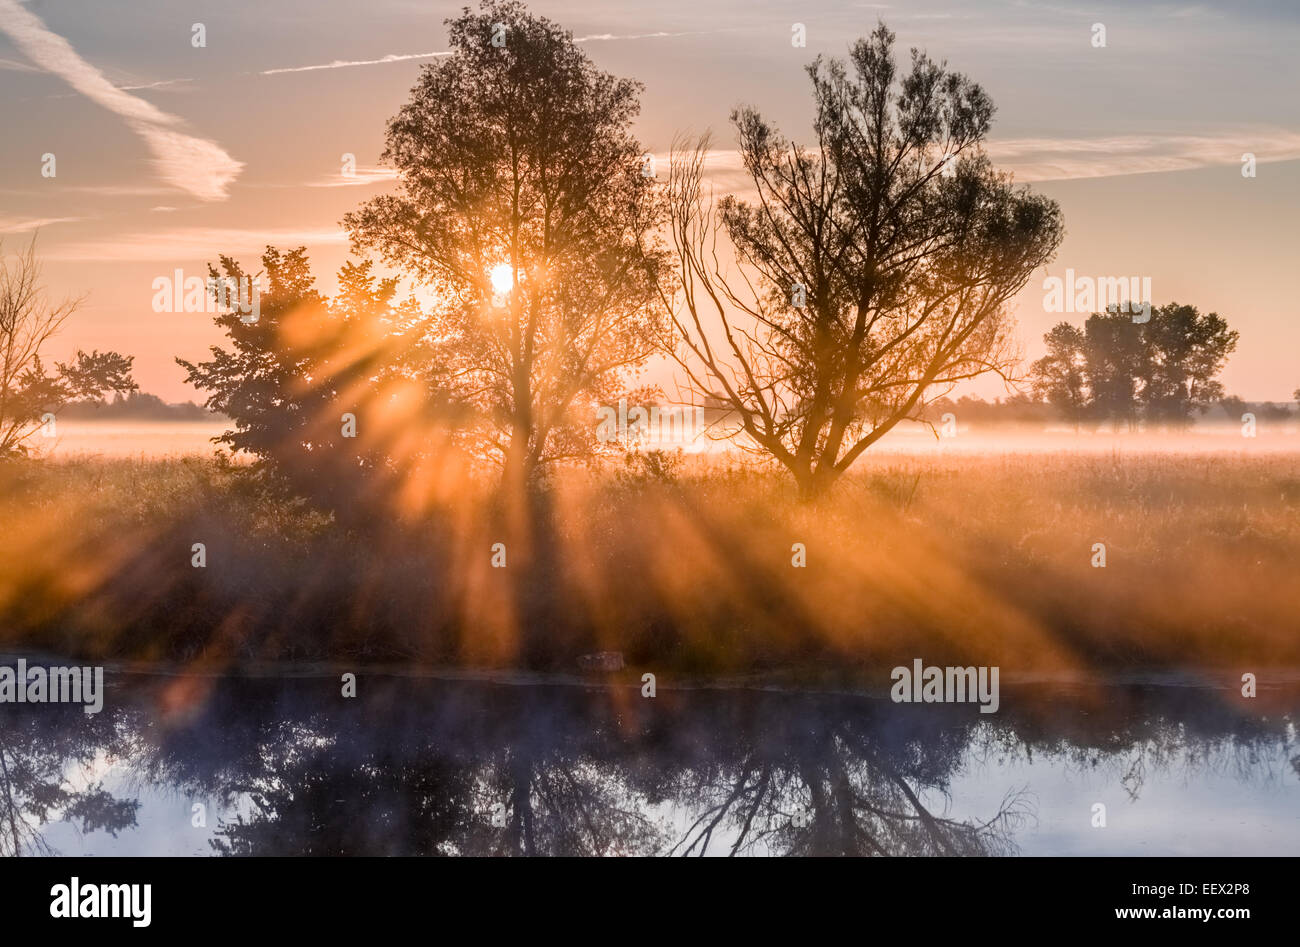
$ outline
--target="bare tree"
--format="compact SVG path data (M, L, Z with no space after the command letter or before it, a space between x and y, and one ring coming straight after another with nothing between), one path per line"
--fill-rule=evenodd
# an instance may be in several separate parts
M667 190L676 268L673 282L659 281L660 298L676 330L671 349L697 398L722 402L737 435L787 468L806 497L823 492L874 442L960 381L988 372L1004 374L1017 360L1006 305L1037 267L1052 257L1063 233L1058 205L1019 187L991 167L982 149L994 108L981 88L913 49L911 71L897 83L892 34L882 25L851 48L852 77L843 62L818 60L809 67L816 106L814 148L789 142L751 108L733 112L743 164L757 195L751 203L730 195L715 203L702 184L711 140L675 143ZM718 248L720 233L734 246L735 267L724 267Z
M40 282L41 268L35 256L34 236L27 248L10 258L4 256L0 245L0 457L22 450L24 441L40 426L42 413L60 397L58 380L46 375L40 359L40 350L78 306L79 300L69 299L55 305L48 302Z
M106 353L77 351L73 363L55 363L56 373L48 375L40 355L43 347L76 309L82 300L71 297L58 304L49 302L40 281L41 267L35 255L35 236L26 248L11 258L5 257L0 245L0 458L27 452L25 441L41 426L43 417L76 400L96 400L106 391L129 392L138 387L131 377L132 358L111 351Z

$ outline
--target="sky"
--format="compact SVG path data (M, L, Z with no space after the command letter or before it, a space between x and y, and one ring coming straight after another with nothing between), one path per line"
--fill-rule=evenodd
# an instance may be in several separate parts
M1002 0L875 3L750 0L536 2L528 8L569 28L598 67L645 83L637 133L647 150L665 156L675 133L713 131L719 168L726 170L735 139L727 117L738 104L754 105L796 140L808 138L812 99L804 67L819 55L840 57L881 19L898 34L897 53L917 46L983 85L998 108L987 150L996 164L1060 203L1068 232L1055 261L1031 279L1014 306L1025 357L1042 354L1041 335L1057 321L1083 317L1045 311L1043 278L1066 276L1150 278L1154 303L1177 301L1222 314L1242 337L1222 377L1229 392L1251 400L1287 400L1300 383L1300 310L1294 290L1300 213L1300 5L1289 0L1219 0L1207 3L1036 3ZM421 68L447 50L444 21L464 4L434 0L224 0L0 0L0 239L9 254L37 233L49 294L85 298L49 352L62 359L76 347L134 354L136 381L168 401L201 400L173 359L202 357L221 338L206 314L153 312L153 280L175 272L201 276L220 253L236 256L254 269L264 246L308 246L323 291L350 252L340 218L368 198L396 186L379 163L386 122L405 102ZM1005 395L1001 382L983 380L967 391L986 397ZM357 176L342 177L342 155L355 155ZM791 45L794 23L806 27L806 47ZM1256 176L1242 176L1244 153L1256 155ZM1105 27L1105 47L1094 46L1095 23ZM194 45L194 24L203 24L205 45ZM738 184L735 174L720 173L719 185Z

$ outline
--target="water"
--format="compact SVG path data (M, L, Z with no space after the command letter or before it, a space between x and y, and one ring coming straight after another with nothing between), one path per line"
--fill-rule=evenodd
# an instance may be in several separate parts
M250 678L109 672L106 708L92 717L73 705L0 704L0 854L39 852L92 855L367 854L1091 854L1300 854L1300 755L1295 724L1300 695L1295 685L1264 687L1254 703L1224 689L1177 682L1097 685L1056 682L1003 688L1000 713L981 716L974 706L895 704L879 697L737 688L659 689L657 698L641 698L639 688L517 678L505 682L361 673L357 698L342 698L338 675ZM1097 803L1106 805L1106 827L1092 826Z

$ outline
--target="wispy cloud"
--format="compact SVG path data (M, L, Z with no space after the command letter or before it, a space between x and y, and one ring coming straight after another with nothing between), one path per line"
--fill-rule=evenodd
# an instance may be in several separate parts
M351 176L344 176L341 172L315 181L307 182L307 187L324 188L331 188L368 185L382 183L394 180L399 177L399 173L396 169L379 167L357 167Z
M83 59L64 38L49 30L41 19L14 0L0 0L0 28L30 60L60 78L96 104L122 117L133 130L145 140L160 176L170 184L203 200L222 200L243 166L214 142L175 131L172 127L180 124L180 119L114 85L100 70Z
M1012 172L1017 182L1025 183L1192 170L1220 166L1240 166L1242 153L1253 153L1260 164L1300 159L1300 132L1271 128L1242 128L1195 135L1136 135L1089 138L1031 138L990 140L985 148L996 168ZM753 190L752 180L744 169L739 151L717 148L709 152L702 170L717 193L742 193ZM664 178L671 157L658 153L659 177Z
M19 219L12 219L0 218L0 234L21 233L29 232L53 224L78 221L86 218L75 217L54 217Z
M268 75L326 70L392 63L412 60L427 59L448 56L452 54L448 51L406 54L390 54L377 59L361 60L336 60L329 63L292 67L276 68L262 71L260 75Z
M350 60L337 60L327 63L290 67L280 67L261 71L260 75L269 75L338 69L444 57L452 55L451 51L402 54L390 54L374 59ZM593 34L575 38L574 42L580 43L589 42L673 37L728 32L728 30L704 30L700 31L670 32L661 31L636 34Z
M42 255L45 260L115 262L155 262L177 263L215 261L219 254L244 255L260 255L268 245L283 247L307 246L312 247L343 245L349 241L346 232L340 229L258 229L186 227L157 231L117 235L103 239L48 247Z
M159 186L121 185L76 185L58 184L57 191L60 195L69 194L79 194L107 197L124 197L153 196L173 193L171 189ZM28 197L48 197L52 189L50 182L44 182L46 187L0 188L0 194Z
M186 84L193 83L195 80L191 78L177 78L132 85L124 85L117 87L124 91L154 89Z
M667 32L662 31L634 34L612 34L608 33L592 34L575 38L574 42L580 43L596 41L630 40L654 38L663 38L724 32L724 30L706 30L702 31Z
M1185 135L1132 135L1091 138L1034 138L993 140L988 143L988 151L995 164L1013 171L1017 179L1025 182L1107 177L1135 174L1167 172L1239 164L1243 153L1254 153L1259 164L1300 159L1300 132L1274 128L1221 129L1209 134Z

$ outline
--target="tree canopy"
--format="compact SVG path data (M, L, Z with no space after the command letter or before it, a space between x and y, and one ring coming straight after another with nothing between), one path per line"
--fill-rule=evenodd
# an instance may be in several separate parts
M615 400L626 375L651 353L661 318L653 309L648 267L658 258L653 236L660 212L653 180L643 173L642 149L629 130L638 109L639 84L598 71L565 30L514 2L490 1L449 21L451 55L425 67L409 101L390 123L384 159L400 171L400 192L376 198L344 219L358 249L374 249L436 291L436 333L446 344L459 389L476 412L471 430L479 452L504 464L507 481L524 483L551 461L590 452L592 405Z

